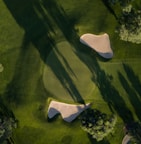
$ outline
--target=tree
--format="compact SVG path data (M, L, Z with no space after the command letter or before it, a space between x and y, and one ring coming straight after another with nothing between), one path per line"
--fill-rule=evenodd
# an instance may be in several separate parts
M0 97L0 143L2 143L6 141L8 141L8 143L12 144L13 142L11 136L14 128L17 128L17 122L18 122L15 117L12 111L9 109L7 107L3 102L3 101Z
M139 122L134 122L126 124L126 126L125 127L127 132L125 133L130 136L131 136L130 143L133 144L140 144L141 142L141 123Z
M112 5L114 5L118 3L122 6L123 6L123 7L128 5L129 3L133 1L134 0L123 0L125 1L121 0L107 0L108 3Z
M113 14L116 19L118 23L118 28L116 30L121 40L130 42L134 43L139 44L141 43L141 38L140 40L141 34L141 10L133 8L132 4L133 0L102 0L104 4L108 9L111 14Z
M141 11L139 10L134 9L132 6L133 5L129 5L124 8L123 8L122 12L122 16L119 18L120 24L117 31L119 34L120 39L126 41L139 44L140 42L141 44L141 38L140 40L141 34Z
M108 115L99 111L100 110L92 109L88 109L82 114L81 119L81 126L83 130L89 133L92 137L93 138L97 140L98 141L104 140L102 139L108 135L108 134L113 132L114 127L116 123L116 117L113 115Z

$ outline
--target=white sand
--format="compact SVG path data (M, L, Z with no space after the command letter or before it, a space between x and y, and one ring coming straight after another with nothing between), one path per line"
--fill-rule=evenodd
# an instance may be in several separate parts
M51 101L48 109L48 116L49 118L53 118L56 114L60 113L62 117L65 121L70 122L74 120L78 115L90 106L90 103L89 103L85 105L81 104L81 105L68 104L60 102L55 101Z
M131 138L132 137L126 134L123 139L122 142L122 144L128 144L129 140L130 141Z
M105 58L112 58L113 56L113 52L111 48L110 43L109 35L106 33L105 33L101 35L96 35L88 33L87 34L83 34L80 38L80 42L90 47L96 51L97 53L98 51L98 54Z

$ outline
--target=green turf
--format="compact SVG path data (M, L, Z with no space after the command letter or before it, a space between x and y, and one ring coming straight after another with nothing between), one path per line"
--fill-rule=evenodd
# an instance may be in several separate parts
M48 56L47 61L47 65L44 70L43 75L43 81L46 89L56 97L60 99L61 100L67 100L71 101L71 99L76 102L82 101L83 99L84 98L91 94L95 87L95 85L91 80L92 74L88 68L86 67L84 63L82 63L78 56L77 56L73 50L73 46L72 48L71 45L65 41L66 42L61 42L58 44L57 45L57 49L56 49ZM83 58L87 59L88 55L84 55L83 53ZM85 90L84 87L87 87ZM50 77L47 76L50 75Z
M2 63L4 67L4 71L0 73L0 94L6 102L8 107L12 109L19 122L19 128L16 129L13 134L13 138L16 144L57 144L55 143L62 144L120 144L124 133L122 132L123 122L132 119L141 120L140 105L141 101L140 97L141 93L140 89L141 85L141 71L140 67L141 61L141 52L140 45L133 44L121 41L118 36L114 31L117 24L114 17L106 8L100 0L83 0L79 1L73 0L63 0L55 1L51 0L40 2L36 0L32 1L20 2L17 0L12 1L8 0L1 0L0 3L0 34L0 63ZM93 102L92 108L97 108L103 112L110 114L112 109L117 114L118 118L118 122L115 129L115 133L113 136L109 135L107 139L109 142L105 141L98 143L91 139L80 127L80 123L79 119L69 124L63 121L60 116L50 122L46 120L47 111L44 107L49 97L59 100L71 103L76 102L88 101ZM88 32L98 34L105 32L109 34L114 55L113 59L106 61L99 57L95 52L79 43L79 36ZM141 3L137 0L138 5Z

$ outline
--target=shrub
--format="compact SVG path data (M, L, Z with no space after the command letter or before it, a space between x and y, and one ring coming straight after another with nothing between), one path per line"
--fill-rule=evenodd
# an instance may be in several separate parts
M139 10L133 9L131 5L127 5L129 6L124 7L122 11L122 15L119 19L119 23L120 23L119 27L117 31L119 34L120 39L126 41L139 44L141 43L141 38L140 40L141 34L141 11Z
M116 122L116 117L113 115L108 115L99 111L100 110L93 109L89 109L87 110L82 114L81 119L81 126L83 130L89 133L92 137L93 138L97 140L98 141L100 141L110 133L112 133Z
M10 143L11 138L13 130L13 129L17 127L17 120L16 120L14 115L12 111L8 109L6 105L3 103L1 97L0 99L0 143L2 143L6 141L8 141Z
M131 136L130 143L133 144L141 144L141 123L139 122L133 122L126 125L127 134Z
M130 42L134 43L139 44L141 43L141 38L140 40L141 34L141 10L140 10L133 8L131 2L132 4L133 0L103 0L104 2L104 3L108 9L115 17L119 25L118 24L118 29L115 31L118 33L121 40Z

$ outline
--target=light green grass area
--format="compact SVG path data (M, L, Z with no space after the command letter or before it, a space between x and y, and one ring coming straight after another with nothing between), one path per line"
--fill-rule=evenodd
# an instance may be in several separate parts
M44 69L43 77L43 81L46 89L56 97L60 99L61 100L71 101L71 99L74 101L80 100L86 97L91 94L95 87L95 85L91 80L92 75L93 75L89 69L86 66L79 58L75 53L73 50L73 48L70 44L65 41L66 42L61 42L57 44L57 49L51 52L47 59L47 65ZM82 54L83 58L87 59L88 55ZM85 90L84 87L87 87ZM47 76L50 75L50 77Z
M123 133L122 129L125 121L130 119L141 120L140 103L141 105L141 70L140 66L141 62L141 45L133 44L121 41L115 31L117 24L114 17L103 4L101 0L83 0L79 1L73 0L49 0L40 2L36 0L32 1L20 2L17 0L12 1L8 0L0 0L0 59L0 63L4 66L4 70L0 74L0 94L7 104L8 107L13 110L16 117L19 121L19 127L13 131L13 139L16 144L94 144L121 144ZM46 120L47 112L47 102L50 97L54 99L69 103L92 102L92 108L96 108L103 112L110 114L113 112L117 114L118 120L115 129L115 133L107 137L108 142L104 141L100 142L93 141L80 127L80 120L78 119L71 123L64 122L60 116L50 121ZM80 34L89 33L100 34L105 32L109 34L112 48L114 52L114 56L112 60L105 61L87 46L83 46L79 41Z

